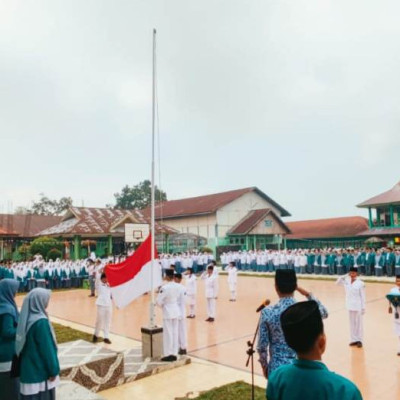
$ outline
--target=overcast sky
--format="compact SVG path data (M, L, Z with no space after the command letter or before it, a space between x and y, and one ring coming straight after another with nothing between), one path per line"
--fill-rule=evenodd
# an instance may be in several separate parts
M161 185L170 200L255 185L291 212L294 220L368 214L356 208L356 204L393 186L399 179L400 137L400 5L399 1L341 0L266 0L254 1L218 0L36 1L1 0L0 5L0 132L1 168L0 211L7 212L11 207L28 206L42 192L52 198L71 195L76 205L101 207L114 201L113 194L127 184L136 184L150 175L152 27L158 30L159 123L161 142Z

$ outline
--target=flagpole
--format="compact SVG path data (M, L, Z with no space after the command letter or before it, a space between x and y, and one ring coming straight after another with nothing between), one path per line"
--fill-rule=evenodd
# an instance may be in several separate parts
M153 29L153 69L152 92L152 153L151 176L151 293L150 316L150 328L155 327L155 309L154 282L153 278L155 265L154 263L155 255L155 186L155 111L155 107L156 85L155 81L156 77L156 29Z

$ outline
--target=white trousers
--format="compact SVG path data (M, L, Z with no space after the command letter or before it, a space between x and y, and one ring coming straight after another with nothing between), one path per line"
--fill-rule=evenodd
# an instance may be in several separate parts
M215 318L216 312L216 299L214 298L207 298L207 313L209 318Z
M232 300L236 300L236 283L229 283L229 289L231 294L230 299Z
M105 331L104 332L104 338L107 339L109 338L109 334L111 322L112 314L112 307L110 306L102 306L98 305L97 308L97 313L95 329L95 336L99 336L101 330Z
M186 318L182 318L178 320L178 347L181 349L187 349L187 331Z
M172 355L176 356L178 353L178 318L174 319L163 319L163 346L164 356L168 356Z
M195 294L189 294L191 295L187 295L187 302L189 306L189 315L195 315L196 298Z
M360 311L349 311L350 329L350 336L351 342L358 342L358 341L362 342L363 340L363 321L362 312Z

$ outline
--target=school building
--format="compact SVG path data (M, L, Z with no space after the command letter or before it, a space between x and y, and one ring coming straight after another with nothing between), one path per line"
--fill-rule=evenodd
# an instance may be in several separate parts
M207 241L207 246L213 250L220 249L253 249L283 246L284 238L291 231L281 218L291 216L288 211L257 187L249 187L241 189L201 196L162 202L156 205L156 221L183 233L204 237ZM146 216L150 216L150 207L144 210Z
M24 214L25 215L4 214L0 214L0 260L11 258L16 249L23 244L31 242L41 231L58 223L62 218L58 216L48 216Z
M114 254L121 254L126 253L125 232L125 224L149 224L149 219L139 210L124 210L104 208L74 207L70 207L59 223L41 231L37 236L44 236L53 237L63 241L65 247L64 252L68 258L74 259L87 258L93 250L98 258ZM174 229L156 222L156 239L159 249L167 252L167 248L161 248L168 243L167 239L169 235L177 233Z
M302 248L330 248L334 247L338 248L357 247L364 246L366 238L359 235L368 228L368 219L358 216L351 217L346 217L288 222L287 225L292 232L287 236L286 247L291 249Z
M357 205L357 207L369 210L368 211L368 228L359 234L360 237L367 238L375 238L376 242L382 241L382 244L391 246L400 245L400 181L396 185L389 190L375 196Z

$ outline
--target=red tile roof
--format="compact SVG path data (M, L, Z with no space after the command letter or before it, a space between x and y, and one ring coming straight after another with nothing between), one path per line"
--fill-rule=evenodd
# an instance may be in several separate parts
M18 235L14 232L8 232L7 230L0 227L0 236L16 236Z
M358 234L360 236L368 236L366 237L375 236L384 236L399 235L400 237L400 228L387 228L383 227L381 228L375 228L366 230Z
M393 188L387 191L369 199L357 205L357 207L369 207L382 205L389 204L393 204L400 203L400 182L398 182Z
M34 237L38 233L43 230L60 222L61 218L62 217L56 216L30 215L30 214L19 215L15 214L0 214L0 228L7 233L4 234L11 236L18 236L26 238Z
M165 218L176 218L188 216L203 215L215 213L220 208L246 194L254 191L279 210L282 216L290 216L289 212L287 211L255 186L246 188L196 197L182 199L166 201L156 205L156 219ZM150 214L150 209L149 207L143 210L146 216Z
M292 233L286 237L289 239L306 239L331 238L354 237L368 228L368 220L363 217L356 216L352 217L347 217L335 218L289 222L286 223Z
M271 209L267 208L266 209L252 210L243 218L232 228L226 233L229 235L244 235L249 234L254 227L263 219L268 215L272 214L284 230L288 233L290 233L289 229Z
M140 210L124 210L104 208L70 207L60 223L40 232L37 236L54 235L88 235L105 236L113 233L112 228L122 222L127 218L136 223L149 223L148 218L146 218ZM164 225L156 224L156 233L177 233L175 229L168 227Z

